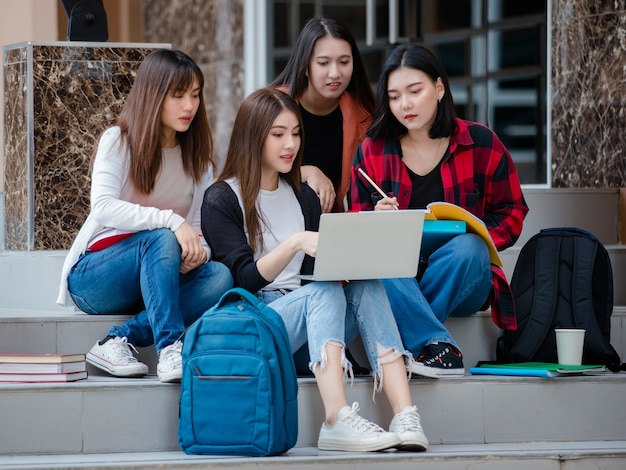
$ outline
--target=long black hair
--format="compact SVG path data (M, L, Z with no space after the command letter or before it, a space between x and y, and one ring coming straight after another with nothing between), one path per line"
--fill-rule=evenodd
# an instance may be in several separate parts
M354 38L348 28L338 20L326 17L308 19L298 38L295 47L284 69L270 85L272 87L288 86L288 94L296 99L300 98L309 85L307 74L316 42L322 37L330 37L346 41L350 45L353 63L353 73L346 90L353 92L357 100L368 113L372 113L374 106L374 97L358 47Z

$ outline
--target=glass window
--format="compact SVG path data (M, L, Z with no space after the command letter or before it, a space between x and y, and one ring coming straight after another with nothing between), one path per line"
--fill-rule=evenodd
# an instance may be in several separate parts
M522 2L499 0L394 0L397 7L397 42L417 42L430 48L440 58L450 77L451 89L460 117L484 123L493 129L507 146L518 168L523 184L547 184L546 138L547 118L546 102L547 34L546 30L547 0L526 0ZM284 67L301 27L309 18L322 15L335 17L349 26L357 41L370 79L375 89L377 77L387 53L393 45L389 41L390 2L386 0L374 0L374 34L372 44L366 44L368 16L365 0L267 0L273 26L273 41L268 52L268 81L272 80Z

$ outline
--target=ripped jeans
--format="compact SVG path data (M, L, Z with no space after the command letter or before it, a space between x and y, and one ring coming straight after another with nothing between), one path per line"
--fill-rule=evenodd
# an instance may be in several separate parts
M262 301L278 312L284 321L293 353L308 341L309 352L311 361L308 367L312 370L319 365L325 366L324 347L329 343L339 344L343 347L348 344L360 333L363 343L376 383L380 383L381 373L380 363L389 363L401 355L409 357L410 353L405 350L383 286L378 280L351 281L344 286L334 281L312 282L292 291L275 290L271 291L260 291L256 294ZM346 360L344 366L347 372L351 372L351 364Z

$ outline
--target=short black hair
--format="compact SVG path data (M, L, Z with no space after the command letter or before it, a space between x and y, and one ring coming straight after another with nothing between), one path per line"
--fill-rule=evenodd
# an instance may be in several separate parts
M384 64L379 79L376 92L376 103L371 124L366 134L373 139L379 138L398 137L406 133L406 128L395 117L390 109L387 88L390 73L401 67L413 68L426 74L435 82L440 78L446 91L438 106L434 122L429 132L429 136L433 139L450 136L457 127L455 106L452 96L446 71L440 62L430 50L423 46L415 43L401 45L392 50Z

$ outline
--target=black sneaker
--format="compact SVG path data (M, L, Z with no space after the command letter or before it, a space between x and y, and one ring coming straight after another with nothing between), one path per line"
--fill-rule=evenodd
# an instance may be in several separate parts
M409 369L411 373L431 378L438 378L444 376L461 376L465 373L461 352L453 346L447 343L433 343L424 347L416 360L410 362Z

